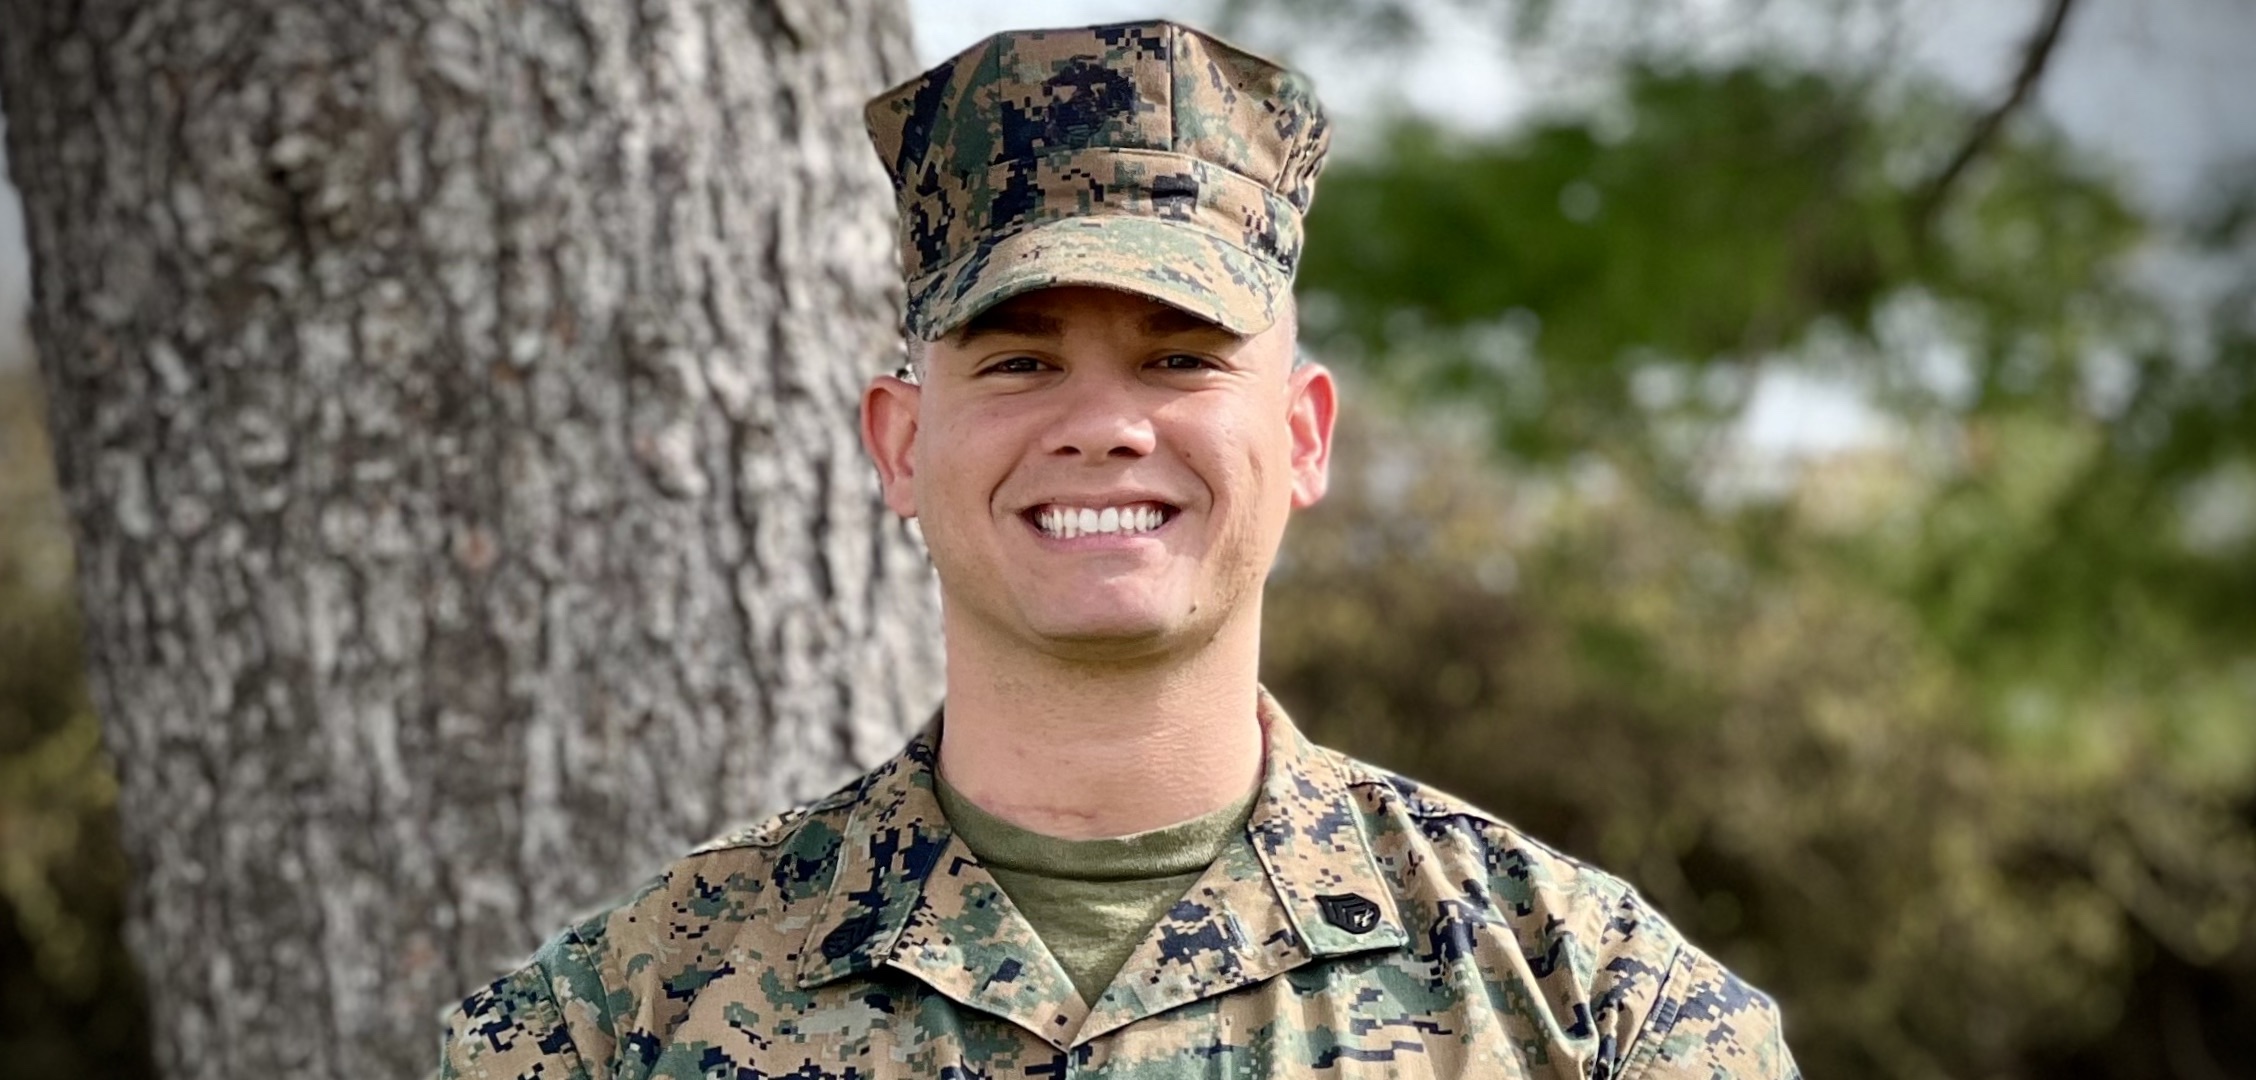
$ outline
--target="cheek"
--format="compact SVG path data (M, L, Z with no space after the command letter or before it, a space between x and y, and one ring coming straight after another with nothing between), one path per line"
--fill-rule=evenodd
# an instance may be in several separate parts
M993 495L1010 463L1005 428L986 417L958 414L928 426L916 449L916 481L920 513L928 519L957 520L983 517L988 513Z
M1184 418L1179 445L1183 460L1208 487L1217 505L1226 510L1238 528L1258 528L1258 523L1290 505L1290 431L1271 430L1277 425L1261 424L1243 408Z
M1241 480L1249 486L1250 496L1268 504L1289 476L1291 457L1290 429L1270 415L1259 416L1241 415L1234 417L1228 435Z

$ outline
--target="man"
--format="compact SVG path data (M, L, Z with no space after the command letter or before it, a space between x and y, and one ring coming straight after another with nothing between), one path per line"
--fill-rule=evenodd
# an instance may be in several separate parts
M833 795L700 849L624 904L566 931L524 968L471 997L448 1022L447 1075L544 1078L1390 1076L1784 1077L1795 1074L1772 1005L1685 941L1627 887L1440 793L1307 744L1256 683L1262 586L1291 512L1323 496L1337 388L1320 365L1295 364L1290 279L1328 131L1300 78L1216 40L1166 22L996 36L871 103L870 126L899 193L913 370L871 382L861 429L892 509L919 522L943 587L947 691L944 713L897 758Z

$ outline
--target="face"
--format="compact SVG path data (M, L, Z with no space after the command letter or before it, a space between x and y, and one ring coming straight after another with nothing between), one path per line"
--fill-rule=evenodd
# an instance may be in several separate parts
M1113 290L1060 286L999 304L928 348L921 384L878 378L863 395L863 434L892 510L918 519L941 580L950 631L989 634L1065 659L1127 661L1198 648L1232 627L1258 626L1259 594L1291 509L1312 504L1323 495L1336 393L1330 375L1313 363L1294 370L1291 319L1247 339L1155 301Z

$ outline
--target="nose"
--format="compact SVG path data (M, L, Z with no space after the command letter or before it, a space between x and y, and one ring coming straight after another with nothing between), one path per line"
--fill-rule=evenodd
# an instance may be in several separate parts
M1156 437L1147 402L1143 402L1134 379L1084 368L1073 373L1058 400L1060 411L1045 438L1045 449L1050 455L1081 458L1092 463L1116 458L1133 459L1150 455L1155 449Z

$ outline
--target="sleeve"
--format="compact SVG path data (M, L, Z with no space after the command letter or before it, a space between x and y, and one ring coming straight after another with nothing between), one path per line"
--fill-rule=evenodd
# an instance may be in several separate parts
M1682 945L1662 982L1650 1011L1629 1044L1620 1074L1621 1080L1800 1080L1800 1073L1784 1042L1780 1012L1774 1002L1692 946Z
M530 963L469 996L446 1017L439 1080L604 1080L583 1062L581 1044L592 1039L598 1047L605 1043L605 1032L588 1026L601 1020L600 1010L584 1007L596 977L585 948L568 933L546 947Z

